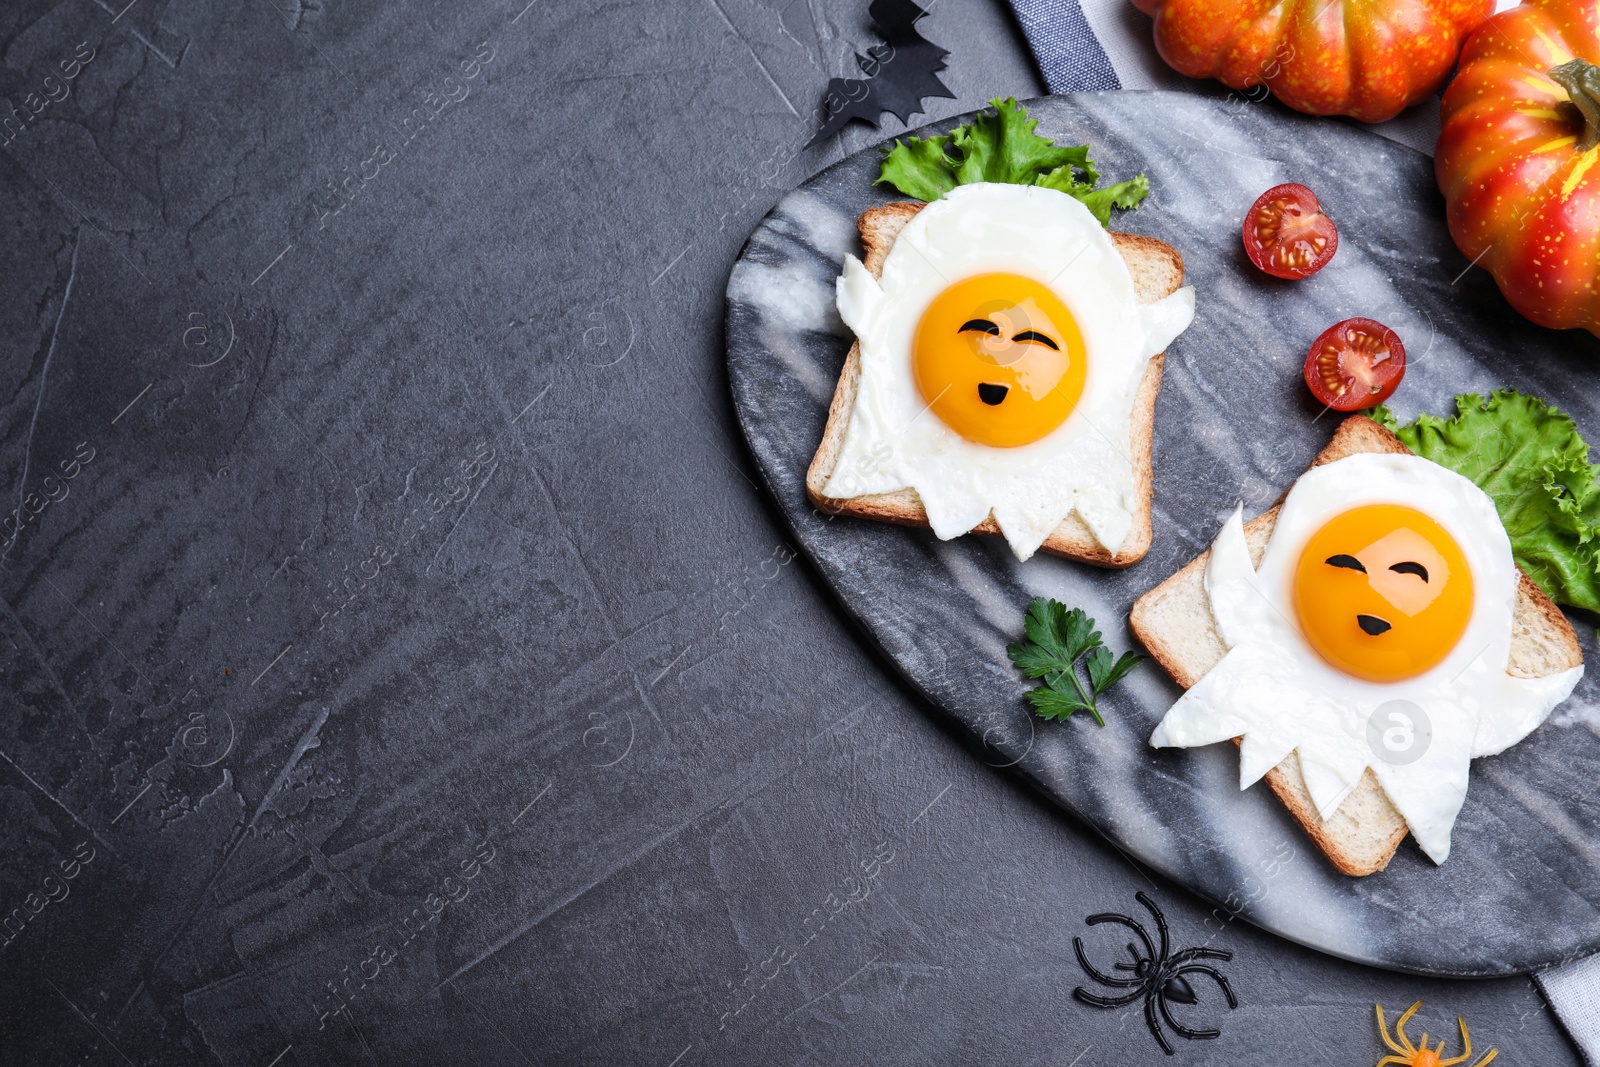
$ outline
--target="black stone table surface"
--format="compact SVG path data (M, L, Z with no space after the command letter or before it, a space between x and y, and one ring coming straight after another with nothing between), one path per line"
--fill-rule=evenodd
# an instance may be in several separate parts
M1083 1006L1073 938L1107 962L1122 940L1083 918L1158 903L1178 945L1222 948L1237 1010L1203 982L1176 1015L1222 1036L1177 1046L1184 1063L1374 1063L1382 1054L1371 1009L1425 999L1418 1028L1445 1033L1458 1013L1511 1065L1579 1062L1525 976L1466 982L1412 977L1335 960L1238 921L1206 927L1212 906L1126 856L1028 784L911 688L857 630L767 494L736 422L724 357L724 290L744 239L787 191L880 135L863 128L807 152L823 85L872 42L863 0L350 4L312 0L61 0L0 10L0 334L5 344L0 459L11 514L0 559L0 1064L87 1065L973 1063L1089 1065L1165 1061L1138 1011ZM951 100L930 102L929 121L1041 89L1005 8L990 0L938 0L924 32L951 49Z

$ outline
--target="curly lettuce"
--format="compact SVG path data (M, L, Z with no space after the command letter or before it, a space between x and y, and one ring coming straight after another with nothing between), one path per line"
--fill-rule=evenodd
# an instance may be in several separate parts
M1590 449L1570 417L1545 401L1510 390L1495 390L1487 400L1473 393L1456 397L1457 414L1449 419L1425 414L1403 427L1383 406L1368 414L1392 430L1410 450L1469 478L1491 497L1509 535L1516 562L1555 602L1600 614L1600 468L1589 461Z
M1037 123L1014 98L990 100L993 111L981 111L970 124L957 127L947 135L925 138L909 137L887 149L877 184L888 184L908 196L932 202L957 186L977 182L992 182L1039 186L1067 193L1085 204L1103 226L1109 226L1112 209L1129 210L1136 208L1149 194L1149 184L1143 172L1132 179L1097 188L1100 175L1085 146L1057 146L1052 140L1034 133Z

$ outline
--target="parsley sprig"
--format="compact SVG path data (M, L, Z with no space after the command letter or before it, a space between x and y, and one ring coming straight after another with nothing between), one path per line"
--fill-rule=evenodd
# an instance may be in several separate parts
M1097 697L1126 675L1147 657L1130 651L1117 658L1105 647L1092 619L1077 607L1070 610L1054 599L1037 597L1032 600L1024 623L1028 640L1011 643L1007 650L1014 665L1030 678L1043 678L1045 684L1026 693L1037 714L1049 720L1064 721L1080 710L1087 710L1101 727L1106 725L1097 707ZM1078 667L1082 659L1089 683L1084 686Z

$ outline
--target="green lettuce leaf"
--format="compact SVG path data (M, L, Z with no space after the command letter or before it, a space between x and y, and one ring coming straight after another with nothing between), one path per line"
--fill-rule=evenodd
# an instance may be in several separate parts
M1062 189L1082 202L1103 226L1109 228L1112 208L1129 210L1137 207L1149 193L1149 182L1141 173L1134 178L1097 189L1091 189L1082 187ZM1036 184L1049 187L1055 187L1048 176Z
M1037 120L1028 119L1026 110L1011 97L1003 101L990 101L996 112L979 112L971 124L957 128L950 133L951 143L961 158L956 173L958 183L989 182L1032 184L1039 174L1070 166L1090 169L1087 146L1057 146L1049 139L1036 134Z
M980 112L970 124L953 129L947 136L898 140L886 152L877 184L888 184L907 195L929 202L938 199L958 185L980 182L1037 185L1067 193L1085 204L1104 227L1109 225L1112 208L1131 210L1146 198L1150 187L1144 175L1096 189L1100 175L1085 146L1060 146L1035 132L1036 122L1014 98L990 100L993 111Z
M874 184L889 184L906 195L929 202L938 199L956 186L956 162L947 154L946 147L952 139L948 136L938 136L927 139L909 137L903 142L897 140L895 146L887 152L879 177Z
M1544 401L1512 390L1497 390L1486 400L1474 393L1456 397L1458 414L1447 419L1425 414L1409 425L1399 425L1386 407L1373 410L1371 417L1392 429L1410 450L1469 478L1490 496L1510 537L1516 562L1554 601L1600 614L1600 477L1600 469L1589 461L1590 449L1571 418Z

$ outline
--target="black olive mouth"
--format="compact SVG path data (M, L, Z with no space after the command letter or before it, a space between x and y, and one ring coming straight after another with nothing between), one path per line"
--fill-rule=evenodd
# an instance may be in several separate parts
M1392 629L1392 624L1378 617L1364 614L1357 614L1357 623L1365 633L1371 636L1378 636Z
M1010 390L1008 385L993 383L981 383L977 386L980 399L984 404L991 406L997 406L1005 400Z

